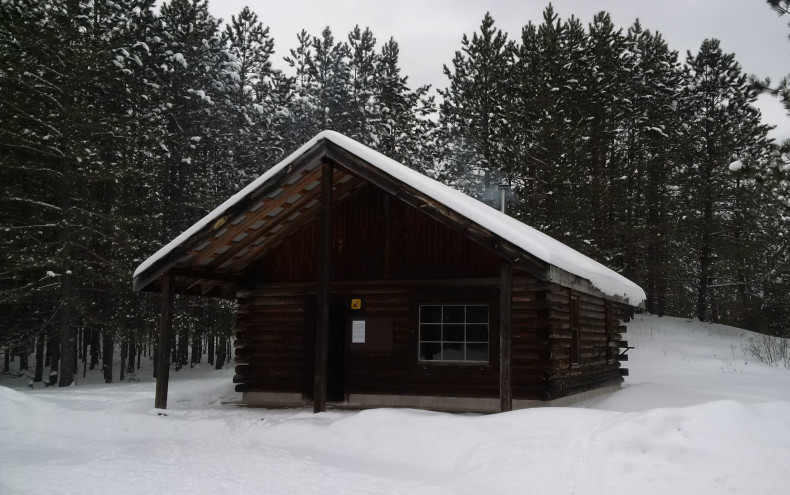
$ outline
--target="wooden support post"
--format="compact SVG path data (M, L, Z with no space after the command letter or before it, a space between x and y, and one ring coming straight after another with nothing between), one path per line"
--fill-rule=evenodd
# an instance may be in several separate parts
M501 263L500 299L500 412L512 411L511 354L511 318L513 267L509 262L503 259Z
M172 315L174 275L169 272L163 275L162 286L162 301L161 306L159 344L157 355L157 373L155 399L155 408L166 409L167 403L170 358L170 344L172 329Z
M321 196L321 208L318 249L317 280L318 278L315 357L314 392L314 413L326 411L327 364L329 323L329 289L331 266L332 232L332 208L333 168L331 164L326 161L322 163Z

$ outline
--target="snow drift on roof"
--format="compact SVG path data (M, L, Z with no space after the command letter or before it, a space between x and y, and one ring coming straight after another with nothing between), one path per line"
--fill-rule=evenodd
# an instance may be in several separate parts
M135 277L144 272L156 262L213 222L218 217L247 195L258 188L322 140L329 141L376 167L383 172L425 194L525 251L549 264L587 280L597 289L606 295L620 297L632 305L637 305L645 300L645 293L639 286L612 270L539 231L488 206L463 193L419 173L381 154L354 140L333 131L323 131L279 163L222 204L141 264L134 273Z

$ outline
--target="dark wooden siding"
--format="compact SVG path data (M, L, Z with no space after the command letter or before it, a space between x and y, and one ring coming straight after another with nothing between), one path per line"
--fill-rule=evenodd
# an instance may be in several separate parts
M543 379L547 371L556 367L557 351L561 345L557 340L558 335L553 326L550 302L547 297L550 284L522 275L516 275L513 282L512 319L512 376L513 398L539 400L546 385Z
M352 316L391 319L392 343L383 350L364 350L350 345L350 316L346 328L345 394L396 394L495 398L499 396L499 258L490 251L421 211L372 186L364 186L336 202L333 209L332 301L347 303L352 296L364 299L363 311ZM625 327L612 325L624 317L628 307L535 278L518 270L514 276L512 296L512 395L514 399L549 400L621 382L615 347ZM240 293L237 327L237 389L302 393L308 398L312 397L313 351L315 328L315 264L318 233L316 222L307 223L263 256L255 270L262 288ZM421 304L487 304L489 308L489 362L484 364L422 362L418 360L418 309ZM578 296L580 339L579 364L571 364L570 295Z
M430 288L423 285L388 287L372 284L367 286L359 285L352 290L341 287L333 289L332 301L345 302L353 297L364 299L363 312L348 313L349 331L351 318L383 317L392 318L392 349L384 351L355 350L347 346L345 393L372 394L399 394L498 398L498 308L497 291L492 288L459 288L450 286ZM301 290L271 289L244 293L240 299L236 330L236 381L238 391L299 392L309 397L313 366L312 345L314 321L311 316L309 287ZM489 363L453 363L419 362L418 357L418 309L420 304L489 304Z
M489 250L411 206L372 186L366 186L334 204L333 216L333 281L362 280L400 280L486 277L497 276L499 272L499 258ZM315 279L315 247L317 243L317 223L312 221L266 254L254 270L267 282L303 282Z
M493 279L480 279L481 286L460 287L451 283L434 286L429 282L383 284L379 282L333 285L332 301L346 303L353 297L364 300L363 312L347 313L345 388L346 394L395 394L494 398L499 397L498 290ZM549 400L621 382L616 347L625 329L618 321L627 319L628 307L580 292L572 292L579 298L581 337L580 364L571 364L570 289L520 273L514 278L512 308L512 382L514 399ZM244 292L240 298L236 330L237 383L239 391L253 390L302 393L309 399L312 393L314 318L314 290L309 283ZM418 307L423 304L485 304L489 306L489 363L457 363L423 362L418 360ZM373 351L354 349L349 344L351 318L392 318L392 349ZM607 305L611 314L607 319Z
M351 351L348 366L348 393L373 394L395 394L498 398L498 307L497 292L492 289L447 286L437 287L413 286L404 291L367 294L365 315L393 316L394 344L392 352L377 352ZM418 356L419 306L437 304L484 304L489 306L489 363L458 363L420 362Z
M549 333L552 340L551 354L545 370L540 377L545 383L545 391L540 395L544 400L562 397L604 386L622 383L619 366L616 358L617 352L616 348L626 328L618 322L627 320L628 307L618 303L607 303L605 299L582 292L576 291L551 283L545 297L550 304L550 328ZM580 350L579 363L572 363L572 354L573 336L571 328L571 296L578 297L580 340ZM609 316L607 318L607 306L611 307Z
M278 392L309 393L312 381L313 361L312 356L314 333L314 309L309 307L311 299L303 295L273 294L266 292L244 292L239 296L235 331L235 349L236 375L234 381L237 385L237 391L258 390Z

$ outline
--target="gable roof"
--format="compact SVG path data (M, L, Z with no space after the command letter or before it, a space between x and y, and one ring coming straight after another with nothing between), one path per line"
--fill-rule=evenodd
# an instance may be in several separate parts
M194 285L201 279L214 280L201 289L203 294L225 282L236 282L240 271L246 267L265 249L274 245L305 221L317 216L321 160L329 159L341 165L332 177L338 200L369 182L443 220L490 247L515 265L545 279L567 286L587 285L606 296L637 306L645 300L645 292L630 280L562 243L454 189L417 172L347 137L332 131L323 131L207 215L138 266L134 273L135 290L147 289L168 270L176 269Z

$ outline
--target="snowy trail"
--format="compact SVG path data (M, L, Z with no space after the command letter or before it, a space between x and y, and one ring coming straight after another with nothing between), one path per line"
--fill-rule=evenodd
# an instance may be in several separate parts
M174 376L166 417L153 408L154 384L149 381L110 385L85 383L68 389L26 389L22 383L7 383L21 390L0 387L0 494L68 494L99 491L116 494L196 494L226 492L242 494L407 494L616 494L717 493L778 494L786 487L790 462L790 370L769 367L743 357L739 345L749 332L669 318L638 318L630 327L628 339L636 346L628 365L632 372L623 390L582 407L524 410L488 416L444 414L424 411L386 409L315 414L307 410L267 410L228 406L221 403L236 398L231 381L232 370L216 371L197 368Z

